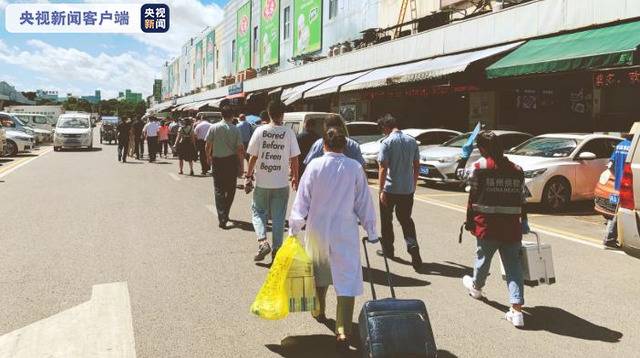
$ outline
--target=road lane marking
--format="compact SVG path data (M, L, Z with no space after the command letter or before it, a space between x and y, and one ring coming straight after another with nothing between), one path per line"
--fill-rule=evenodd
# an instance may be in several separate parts
M27 358L38 357L57 358L80 357L123 358L136 358L131 308L128 288L126 282L118 282L93 286L91 299L79 305L4 335L0 337L0 358Z
M181 179L178 175L172 172L168 173L169 176L176 181L180 181Z
M50 146L49 148L42 151L37 156L31 157L19 158L9 163L3 165L0 169L0 178L4 177L17 169L47 154L53 150Z
M578 243L614 253L621 254L625 252L610 250L602 245L601 241L590 237L561 230L538 224L530 223L531 229L537 232L569 241ZM442 201L429 198L425 198L425 194L415 194L415 200L423 202L432 205L448 209L462 213L466 213L466 208L462 206ZM368 185L374 189L378 189L378 187L373 185Z

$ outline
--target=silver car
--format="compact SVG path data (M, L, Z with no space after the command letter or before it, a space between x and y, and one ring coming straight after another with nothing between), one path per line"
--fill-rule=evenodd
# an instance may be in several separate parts
M456 174L456 170L462 153L462 147L467 141L471 133L464 133L438 146L430 146L422 150L420 156L420 178L426 181L446 183L461 183ZM499 137L502 144L506 151L522 143L532 137L530 134L520 132L496 130L492 132ZM467 163L471 164L480 158L480 154L474 143L474 148L470 157Z

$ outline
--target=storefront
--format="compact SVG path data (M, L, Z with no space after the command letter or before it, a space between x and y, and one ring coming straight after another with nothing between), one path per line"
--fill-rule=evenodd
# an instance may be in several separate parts
M627 131L636 119L640 107L638 77L638 47L640 43L640 22L636 21L529 41L499 61L488 67L486 71L490 87L496 91L497 127L522 130L533 134L561 132Z

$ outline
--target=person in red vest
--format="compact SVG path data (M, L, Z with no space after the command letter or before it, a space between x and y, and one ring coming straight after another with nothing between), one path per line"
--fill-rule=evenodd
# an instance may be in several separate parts
M511 307L504 317L516 327L520 328L524 326L524 317L522 311L524 300L523 273L520 256L522 236L530 232L524 205L524 177L522 169L511 162L503 155L503 149L497 136L489 131L482 131L477 138L477 145L482 157L474 165L470 180L471 188L469 198L465 228L477 238L477 246L473 277L467 275L463 279L463 284L473 298L482 299L482 290L489 272L491 261L496 251L499 251L505 269Z

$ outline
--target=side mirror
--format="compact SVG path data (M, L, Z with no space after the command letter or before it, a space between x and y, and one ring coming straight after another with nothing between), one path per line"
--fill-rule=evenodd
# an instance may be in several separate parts
M581 160L593 160L597 158L596 154L595 154L591 152L583 152L579 154L578 159Z
M416 141L418 146L422 145L421 141Z

